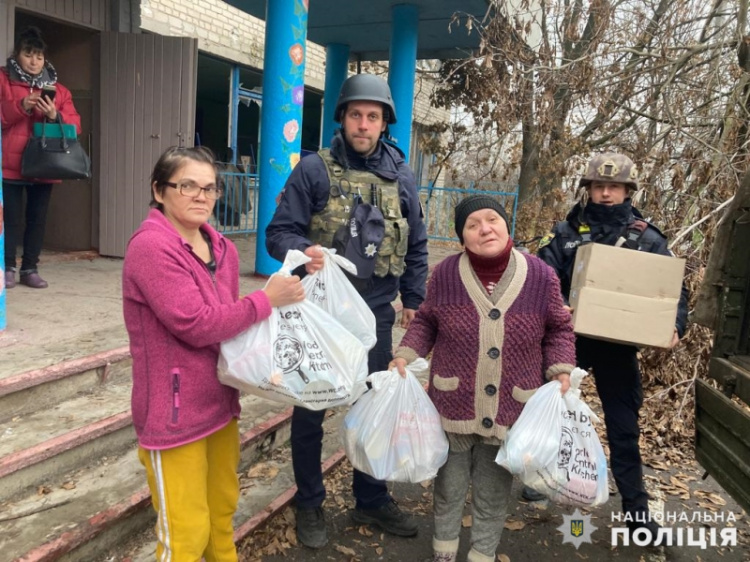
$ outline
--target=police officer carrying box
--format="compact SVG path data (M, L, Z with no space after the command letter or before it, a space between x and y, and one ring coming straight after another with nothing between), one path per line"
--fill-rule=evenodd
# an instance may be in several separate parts
M538 256L555 269L560 280L564 299L568 302L574 263L578 246L592 242L669 256L666 238L658 229L644 220L640 212L632 206L630 194L638 188L637 168L630 158L622 154L608 153L593 156L578 186L585 190L581 199L568 214L565 221L558 223L540 243ZM580 367L593 370L597 390L602 403L610 449L610 464L622 501L622 506L631 534L636 528L647 527L655 540L658 525L650 520L647 494L644 487L639 441L639 413L642 403L641 375L635 346L576 336L577 363ZM683 284L671 347L676 345L686 329L688 293Z
M335 111L335 119L342 127L335 132L330 148L300 160L286 182L276 211L266 231L268 252L281 261L290 249L302 250L311 260L305 267L307 273L313 273L323 266L323 254L318 246L335 248L358 267L357 277L351 279L377 319L377 343L368 356L370 373L386 370L392 358L392 329L396 318L392 302L400 292L403 308L401 325L406 329L424 299L427 270L427 239L415 179L400 151L382 140L388 125L396 122L395 108L387 82L374 75L360 74L348 78L342 86ZM297 538L307 547L320 548L326 544L327 536L322 505L325 493L321 469L322 427L325 412L295 407L292 419L291 439L293 464L296 484ZM353 485L356 506L351 518L358 524L373 524L390 533L401 536L416 536L417 526L413 519L401 511L388 493L386 484L354 469Z

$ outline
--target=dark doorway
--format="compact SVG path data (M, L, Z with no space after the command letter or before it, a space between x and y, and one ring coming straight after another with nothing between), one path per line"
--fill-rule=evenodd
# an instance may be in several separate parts
M222 162L230 162L232 157L229 148L229 124L230 82L232 63L200 52L198 59L196 126L196 142L211 148ZM253 101L241 99L238 107L237 156L237 163L243 165L250 172L257 171L260 125L262 107ZM301 137L302 151L316 151L319 147L322 94L306 87ZM261 93L263 77L262 71L240 66L239 79L241 88Z

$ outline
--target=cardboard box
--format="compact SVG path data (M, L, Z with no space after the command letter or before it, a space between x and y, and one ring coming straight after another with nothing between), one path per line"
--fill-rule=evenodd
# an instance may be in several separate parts
M579 246L573 271L569 302L574 309L573 316L574 331L578 334L594 338L642 346L668 347L673 336L685 265L683 259L593 243Z

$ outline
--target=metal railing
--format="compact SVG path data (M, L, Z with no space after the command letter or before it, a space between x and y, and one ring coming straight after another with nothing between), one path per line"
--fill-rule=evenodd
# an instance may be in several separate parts
M458 241L454 231L454 207L468 195L483 194L496 198L506 210L511 221L511 236L514 236L518 198L517 185L509 184L471 184L468 188L424 186L419 188L419 196L424 209L428 240ZM220 175L224 192L222 197L216 204L211 223L217 230L228 235L257 233L258 174L237 172L221 171Z
M220 171L220 175L223 192L221 199L217 201L211 223L216 229L224 234L248 234L257 232L258 174L229 171Z
M419 188L420 199L424 209L428 238L434 240L458 241L454 229L454 209L459 202L469 195L482 194L495 198L505 209L511 222L510 227L512 238L515 231L516 215L518 200L518 185L510 184L485 183L477 184L472 182L468 188L424 186Z

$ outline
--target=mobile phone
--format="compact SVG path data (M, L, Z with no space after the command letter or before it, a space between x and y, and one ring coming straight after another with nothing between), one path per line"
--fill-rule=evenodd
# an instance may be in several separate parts
M56 93L56 89L53 87L43 87L41 95L49 97L50 100L54 100Z

